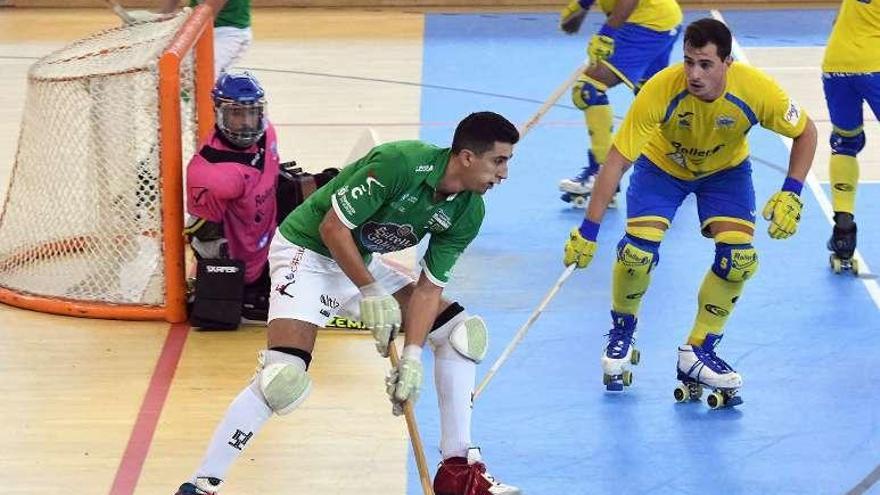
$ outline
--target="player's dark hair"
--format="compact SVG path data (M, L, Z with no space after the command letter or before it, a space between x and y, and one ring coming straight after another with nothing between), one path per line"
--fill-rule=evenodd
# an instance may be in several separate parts
M685 32L684 39L684 45L689 45L695 48L703 48L709 43L713 43L717 48L717 54L721 60L725 60L730 56L732 47L732 34L725 24L713 18L702 18L688 25Z
M464 149L468 149L477 155L481 155L493 148L495 142L515 144L519 141L519 132L513 124L502 116L493 112L486 111L482 112L476 112L469 115L459 123L455 131L451 148L453 155Z

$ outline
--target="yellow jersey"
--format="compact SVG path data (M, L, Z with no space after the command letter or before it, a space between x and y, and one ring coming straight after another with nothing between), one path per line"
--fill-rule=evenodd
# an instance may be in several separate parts
M735 61L728 69L725 93L715 101L705 102L691 95L687 90L685 71L682 63L671 66L656 74L643 86L626 115L614 140L614 146L628 161L633 161L642 153L661 169L678 179L693 180L739 165L749 156L747 133L755 123L790 138L798 137L806 127L807 116L795 101L790 98L773 79L757 68Z
M639 0L637 5L629 17L626 22L637 24L656 31L668 31L676 27L682 23L683 17L682 11L676 0ZM618 0L599 0L598 3L601 10L607 15L611 13Z
M825 53L822 68L823 72L856 73L880 72L880 0L843 0L832 30Z

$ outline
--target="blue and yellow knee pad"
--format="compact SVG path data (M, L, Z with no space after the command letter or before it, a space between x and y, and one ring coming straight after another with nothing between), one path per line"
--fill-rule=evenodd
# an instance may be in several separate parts
M617 264L632 272L647 274L658 264L660 259L659 252L659 248L660 242L651 241L626 233L617 245Z
M572 89L572 102L578 109L585 110L590 106L608 105L609 101L606 92L609 87L585 75L581 75Z
M842 130L835 127L830 136L830 146L833 154L840 154L854 157L865 147L866 141L865 133L861 127L855 130L849 131Z
M752 236L743 232L723 233L715 237L716 244L715 257L711 270L719 277L730 282L742 282L753 276L757 271L759 265L757 252L751 243Z

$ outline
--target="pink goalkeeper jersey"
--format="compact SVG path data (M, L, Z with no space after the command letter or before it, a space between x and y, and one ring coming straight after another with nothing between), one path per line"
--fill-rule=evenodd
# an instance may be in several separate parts
M269 245L276 226L276 201L275 194L279 169L279 159L274 128L269 124L262 140L248 149L242 150L229 147L220 136L216 129L208 139L201 143L200 150L190 161L187 168L187 210L189 214L213 222L222 223L231 259L241 260L245 265L245 283L252 283L258 278L267 260ZM262 160L262 170L258 166Z

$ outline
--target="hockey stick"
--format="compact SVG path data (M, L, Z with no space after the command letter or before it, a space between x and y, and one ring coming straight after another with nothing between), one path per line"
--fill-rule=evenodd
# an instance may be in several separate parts
M519 129L520 139L526 135L558 100L562 95L572 87L580 76L589 66L589 62L585 61L554 91L531 118L524 123Z
M519 343L522 341L529 329L562 286L575 270L576 265L572 264L567 267L559 278L527 320L519 329L511 341L499 357L493 364L472 395L472 404L482 392Z
M104 0L105 2L121 20L127 24L131 24L135 22L135 19L131 17L123 7L119 3L114 0Z
M408 400L403 405L405 418L419 474L423 492L426 495L434 495L420 434L418 428L412 402ZM393 341L389 347L389 356L393 367L397 368L399 361L398 351Z

